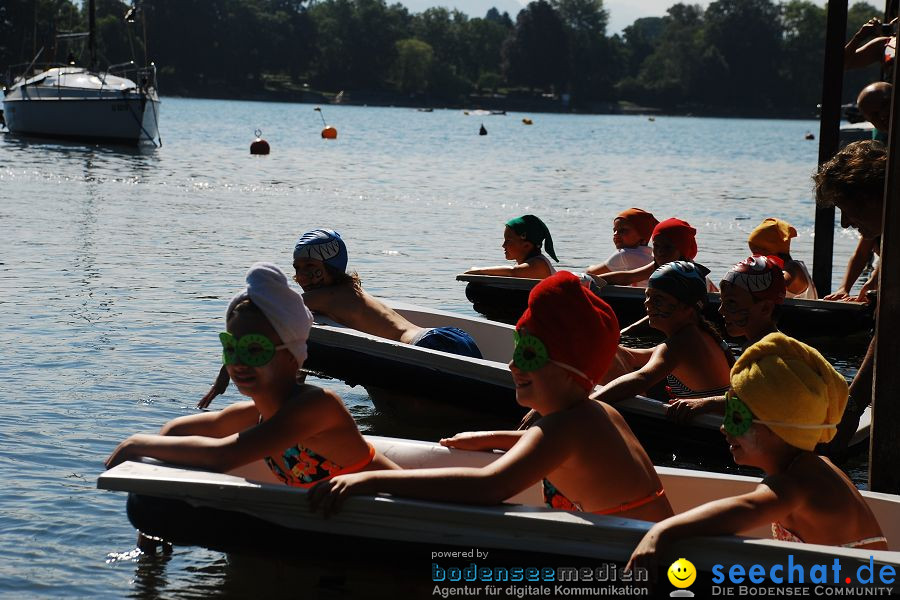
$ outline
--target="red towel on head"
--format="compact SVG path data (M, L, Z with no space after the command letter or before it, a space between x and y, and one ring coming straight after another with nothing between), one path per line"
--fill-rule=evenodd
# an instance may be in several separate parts
M630 208L617 215L616 219L620 218L626 220L639 234L644 242L649 242L655 228L660 222L650 213L638 208Z
M528 334L538 337L543 343L551 360L567 365L585 374L590 381L583 381L580 377L576 379L589 392L607 370L616 352L619 338L619 325L615 314L607 303L582 286L580 280L570 272L562 271L544 279L532 289L528 301L528 307L516 325L517 330L525 329Z
M653 237L663 233L679 250L683 259L692 260L697 256L696 230L685 221L675 218L669 218L659 223L653 230Z

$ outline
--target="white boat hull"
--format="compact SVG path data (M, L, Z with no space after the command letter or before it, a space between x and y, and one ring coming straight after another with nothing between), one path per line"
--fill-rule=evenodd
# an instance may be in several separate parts
M625 562L651 523L623 518L553 510L543 506L539 483L509 499L508 504L486 507L429 502L383 496L349 498L340 514L327 520L307 509L304 490L279 484L260 460L226 475L157 464L126 462L99 476L98 488L130 492L145 498L175 499L202 510L190 517L195 518L209 508L248 515L278 528L281 540L303 540L302 532L341 536L342 540L370 541L377 547L386 542L426 544L434 549L455 546ZM764 527L741 533L749 538L727 536L688 540L671 547L667 561L686 555L700 571L710 571L714 564L740 563L770 565L784 562L788 553L794 556L794 564L829 564L838 556L844 568L868 563L871 555L876 565L889 564L900 568L900 497L862 491L881 526L892 551L871 551L773 541ZM709 501L739 494L755 488L758 478L657 467L673 509L679 513ZM500 455L495 453L449 450L434 443L366 436L381 452L405 468L488 465ZM149 534L167 530L179 515L159 512L159 522L142 524ZM176 532L180 539L191 540L190 519ZM133 521L141 522L142 515L129 513Z
M156 143L159 138L158 128L160 103L155 87L155 68L135 71L142 81L140 86L130 79L104 72L94 72L80 67L53 67L27 79L20 78L8 89L4 89L3 110L7 128L10 132L19 135L128 144Z
M43 98L3 99L4 115L9 131L14 134L69 139L108 141L127 144L153 143L159 137L158 126L160 104L157 99L143 99L133 96L126 98Z
M512 357L514 327L494 321L392 301L390 307L412 323L421 327L450 326L465 330L475 341L485 358L479 359L408 345L349 328L318 315L310 333L308 365L313 365L314 370L366 387L375 401L394 393L400 400L391 407L400 413L406 404L414 405L418 413L420 403L412 399L433 399L432 404L447 404L484 413L520 416L526 411L515 402L515 390L508 364ZM687 426L676 424L666 419L667 403L650 398L637 396L617 403L616 407L626 418L639 437L667 438L704 445L710 443L725 448L719 429L723 418L713 415L700 415ZM867 408L860 420L859 428L849 445L862 448L869 434L870 412Z

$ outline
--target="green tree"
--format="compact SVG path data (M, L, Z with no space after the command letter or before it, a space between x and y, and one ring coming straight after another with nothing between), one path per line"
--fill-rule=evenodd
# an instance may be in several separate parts
M559 14L567 32L569 53L567 70L570 74L570 89L573 95L573 102L577 105L585 102L609 97L612 87L612 79L619 69L610 64L609 44L605 34L608 21L608 13L603 7L603 0L552 0L552 4Z
M826 26L826 14L823 8L807 0L791 0L782 6L783 52L779 73L784 92L783 105L807 106L810 110L821 100L824 51L824 41Z
M662 107L673 107L692 99L696 85L701 79L704 63L712 65L715 71L721 72L721 65L715 65L716 57L714 53L706 52L702 37L703 31L703 9L698 5L688 5L680 3L669 8L663 20L663 30L653 51L643 62L638 76L622 79L616 87L623 98Z
M405 39L396 42L396 51L397 57L394 64L394 76L400 90L408 94L422 92L426 90L428 82L428 76L434 56L433 48L427 43L417 39Z
M628 74L634 74L638 73L643 63L655 50L658 42L664 30L665 22L662 17L644 17L636 20L623 30L623 42Z
M510 83L545 89L553 85L558 90L564 89L568 79L567 67L568 61L568 36L564 25L559 15L552 5L544 0L537 0L528 4L518 15L515 28L504 44L503 51L505 76Z
M323 0L312 5L309 10L313 25L315 55L312 62L313 78L318 85L332 89L380 89L390 77L390 70L395 60L396 42L401 39L410 37L409 23L410 19L407 9L398 3L389 8L383 0Z
M57 44L56 36L60 33L78 31L87 31L87 26L75 4L69 0L4 0L0 5L0 63L4 68L16 64L29 63L40 49L45 48L38 62L63 61L70 46ZM80 47L73 47L74 52L80 55Z
M769 0L718 0L709 5L704 16L705 25L704 29L705 59L713 58L713 62L722 66L723 72L713 77L703 77L699 92L713 103L727 107L756 108L770 108L778 104L777 91L779 87L777 76L782 59L781 53L782 35L779 7Z

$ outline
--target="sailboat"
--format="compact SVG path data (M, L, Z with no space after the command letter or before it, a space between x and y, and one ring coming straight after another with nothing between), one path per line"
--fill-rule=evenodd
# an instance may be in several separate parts
M10 133L29 136L118 144L160 146L159 125L160 102L157 91L155 64L140 68L133 61L109 66L105 71L97 70L95 0L88 0L89 33L61 34L62 39L88 38L89 67L76 66L73 59L67 64L37 64L43 48L18 76L7 78L11 83L3 89L3 118ZM125 18L130 21L134 8Z

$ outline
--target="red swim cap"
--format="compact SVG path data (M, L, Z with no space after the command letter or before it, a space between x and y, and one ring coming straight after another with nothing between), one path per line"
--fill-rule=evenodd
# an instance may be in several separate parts
M589 392L607 371L616 352L619 339L619 325L615 313L606 302L582 286L580 280L570 272L562 271L542 280L531 290L528 301L528 307L516 325L517 331L524 329L530 334L539 338L546 348L550 359L583 373L586 379L578 376L575 380Z
M663 234L676 246L681 254L681 259L692 260L697 256L696 230L685 221L675 218L669 218L657 224L653 231L652 237Z
M772 300L777 304L783 303L786 290L783 272L783 261L775 256L768 256L754 255L735 265L725 274L722 280L746 290L757 300Z
M638 208L630 208L620 213L615 219L624 219L637 231L643 241L647 242L651 239L654 229L660 222L650 213Z

